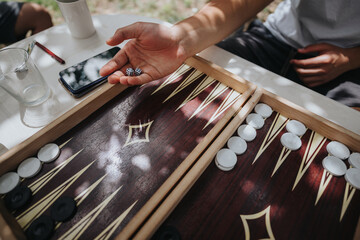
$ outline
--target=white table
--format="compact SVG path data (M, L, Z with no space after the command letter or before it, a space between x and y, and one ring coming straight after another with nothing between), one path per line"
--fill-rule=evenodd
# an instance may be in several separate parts
M118 14L116 15L102 15L92 16L96 30L96 34L87 39L75 39L71 37L66 25L55 26L31 37L11 45L15 47L25 47L34 39L40 42L66 61L66 65L62 65L57 62L39 48L35 47L31 55L51 89L53 94L50 103L57 106L50 109L56 110L51 115L52 120L73 107L81 101L75 99L67 93L63 87L58 83L58 73L65 68L82 61L109 48L104 42L114 33L117 28L139 21L155 22L167 24L159 20L139 16ZM294 103L343 127L355 133L360 135L360 112L354 110L266 70L243 59L225 51L215 46L212 46L198 54L210 61L211 61L231 72L240 76L273 93L289 100ZM4 90L0 89L0 143L9 149L23 141L41 129L27 126L24 123L24 114L29 112L29 108L22 106L11 97ZM44 121L49 119L40 119Z

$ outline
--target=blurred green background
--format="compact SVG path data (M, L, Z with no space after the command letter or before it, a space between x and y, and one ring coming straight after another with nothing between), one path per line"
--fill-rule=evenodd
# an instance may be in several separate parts
M192 15L200 9L208 0L87 0L89 8L92 14L114 14L118 13L139 15L157 18L172 23L174 23ZM55 0L25 0L25 2L36 2L46 7L51 14L55 25L63 23L63 19L59 9ZM257 15L258 19L265 20L268 14L274 11L277 5L282 0L276 0Z
M173 23L177 22L191 15L203 6L207 0L87 0L87 3L92 14L117 14L115 13L133 14L157 18L163 20ZM50 11L55 25L63 23L63 20L59 9L55 0L25 0L25 2L36 2L46 7Z

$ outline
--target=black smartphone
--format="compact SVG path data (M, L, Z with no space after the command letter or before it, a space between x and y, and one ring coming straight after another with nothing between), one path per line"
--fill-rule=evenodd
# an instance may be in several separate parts
M119 47L114 47L101 53L86 60L63 70L59 74L60 76L59 81L73 96L77 98L82 96L101 84L107 80L107 76L102 77L99 73L101 67L105 65L120 49Z

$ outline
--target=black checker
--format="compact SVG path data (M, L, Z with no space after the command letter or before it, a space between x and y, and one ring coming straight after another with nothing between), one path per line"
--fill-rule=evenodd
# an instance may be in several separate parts
M35 220L34 221L27 230L26 233L27 239L32 240L44 240L48 239L52 236L54 229L54 225L53 220L48 216L44 215L42 216L41 216Z
M73 198L65 196L61 197L55 201L51 208L51 216L53 220L60 222L64 222L70 220L75 214L77 209L76 205L76 201Z
M181 240L181 236L179 232L174 226L166 225L165 226L161 226L158 230L154 235L153 240Z
M30 200L32 196L32 193L30 189L26 186L17 186L17 187L7 194L6 195L4 199L6 207L11 210L15 210L21 208L27 204Z

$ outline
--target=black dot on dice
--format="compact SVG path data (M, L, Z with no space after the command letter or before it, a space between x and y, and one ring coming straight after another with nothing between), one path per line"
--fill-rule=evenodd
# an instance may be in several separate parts
M32 194L31 190L28 187L24 186L18 186L6 195L4 199L6 207L11 210L15 210L24 207L30 201Z
M137 76L141 75L142 71L140 68L136 68L135 71L135 75Z
M45 240L50 238L54 230L54 225L53 221L49 216L43 215L33 221L29 228L27 229L26 233L27 239L32 240Z
M64 222L70 220L75 214L77 209L75 200L69 197L64 196L60 198L55 201L51 208L51 216L53 220L60 222Z
M131 68L127 68L126 71L126 75L129 76L133 76L135 73L133 69Z

